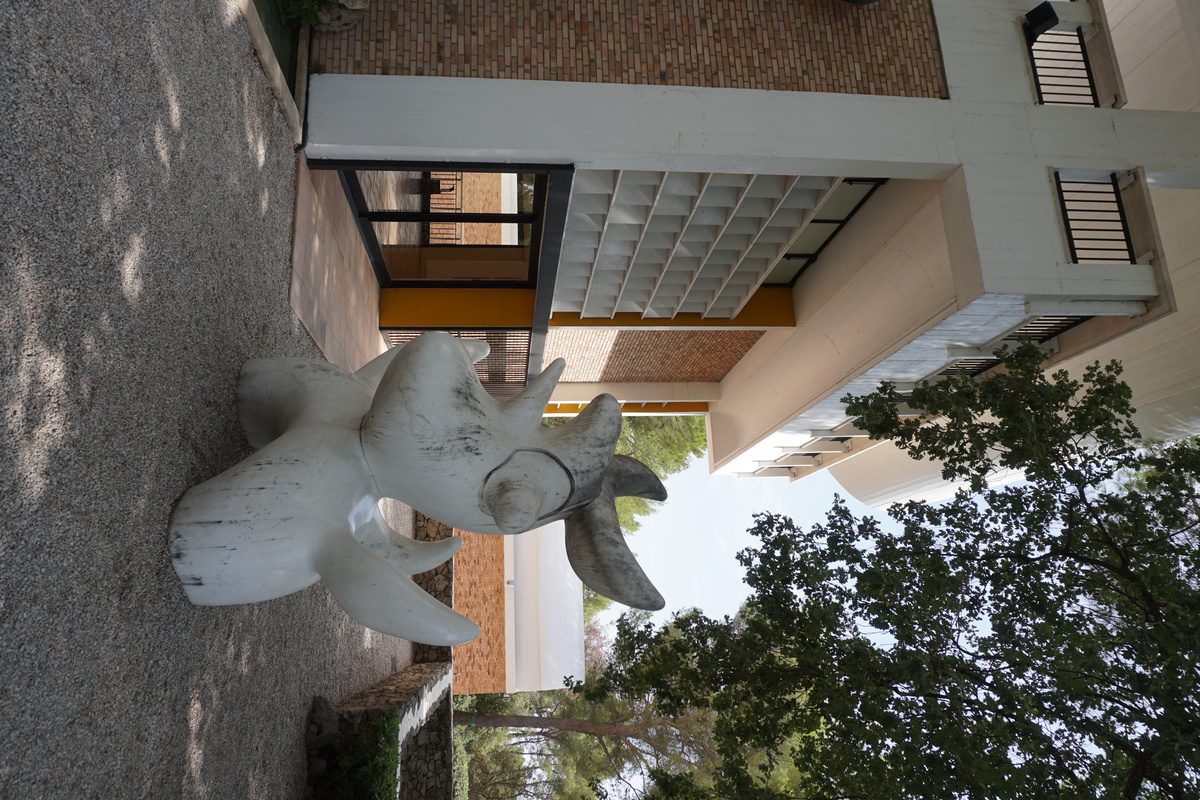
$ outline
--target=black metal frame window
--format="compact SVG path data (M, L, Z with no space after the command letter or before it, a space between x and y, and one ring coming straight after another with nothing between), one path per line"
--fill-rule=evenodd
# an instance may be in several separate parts
M1028 339L1040 344L1048 342L1057 336L1091 319L1091 316L1042 316L1034 318L996 342L993 349L997 349L1003 345L1016 346L1022 339ZM960 358L929 379L965 374L971 376L979 375L1000 364L1000 360L992 357Z
M485 286L495 288L531 288L539 285L539 275L556 272L574 167L567 165L327 160L310 160L309 169L336 170L356 220L356 225L381 288ZM479 208L468 187L472 176L495 176L499 173L516 176L516 210L496 211L495 203ZM470 235L470 231L491 230L485 243ZM428 270L428 264L442 265L439 272ZM505 242L496 233L507 227Z
M1136 264L1135 249L1122 194L1119 176L1115 173L1105 177L1065 179L1056 171L1055 183L1072 262L1084 264ZM1092 316L1043 316L1034 318L995 344L1014 344L1024 338L1044 343L1090 320ZM936 377L958 374L978 375L1000 364L998 359L982 356L958 360L938 373Z
M814 263L828 245L864 205L880 186L888 181L884 178L845 178L818 212L818 216L809 221L782 260L773 269L765 284L794 286L799 277Z

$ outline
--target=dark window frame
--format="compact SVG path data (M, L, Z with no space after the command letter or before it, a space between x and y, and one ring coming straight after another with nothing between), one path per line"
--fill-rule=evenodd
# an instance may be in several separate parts
M373 270L381 288L534 288L536 292L528 360L527 378L531 379L540 373L560 260L575 169L573 164L434 161L410 161L355 159L309 159L306 166L311 170L336 170L354 215L359 232ZM504 281L403 281L393 279L388 272L372 224L364 195L355 173L360 170L410 172L489 172L544 175L547 179L535 181L534 212L539 218L532 232L529 280L520 282ZM447 221L447 217L441 214L438 221Z
M574 169L573 165L526 164L522 163L389 161L342 159L315 159L308 161L309 170L335 170L348 200L370 263L381 288L534 288L539 286L547 272L556 273L566 219L565 213L549 215L559 222L554 227L546 224L547 213L555 202L564 206L569 198ZM373 226L374 222L489 222L531 224L529 278L523 281L479 280L440 281L393 279L389 273ZM457 172L534 174L540 178L536 180L532 213L411 212L370 210L357 175L359 170L398 172Z
M871 184L872 186L847 214L840 218L816 216L807 222L805 226L812 224L831 224L836 226L813 253L785 253L781 260L804 260L795 275L785 282L763 284L769 286L781 286L794 287L800 278L817 260L826 248L841 232L844 228L888 179L884 178L843 178L841 184Z

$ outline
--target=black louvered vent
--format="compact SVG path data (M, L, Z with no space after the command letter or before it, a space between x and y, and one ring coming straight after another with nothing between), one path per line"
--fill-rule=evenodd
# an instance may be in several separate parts
M1039 104L1052 105L1071 105L1096 107L1100 105L1081 29L1070 31L1048 30L1039 34L1029 47L1035 76Z
M1005 344L1015 345L1020 339L1028 339L1040 343L1045 342L1085 321L1091 317L1063 316L1044 316L1033 319L1012 332L995 344L996 349ZM997 365L1000 361L994 358L967 358L956 361L935 375L935 379L955 375L978 375Z
M1064 222L1067 230L1072 262L1079 263L1132 264L1136 261L1117 176L1113 174L1106 179L1090 181L1064 180L1056 173L1056 180Z

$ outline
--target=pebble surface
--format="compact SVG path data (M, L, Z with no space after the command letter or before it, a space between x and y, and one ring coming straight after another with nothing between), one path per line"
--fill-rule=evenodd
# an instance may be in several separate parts
M0 3L0 97L4 98L0 144L0 648L0 798L299 798L305 795L304 721L314 694L340 700L409 663L411 647L350 621L319 585L282 599L246 607L191 607L169 562L166 519L182 491L230 466L250 453L237 421L233 388L241 362L254 357L320 355L287 303L295 163L289 132L255 56L234 0L34 0Z

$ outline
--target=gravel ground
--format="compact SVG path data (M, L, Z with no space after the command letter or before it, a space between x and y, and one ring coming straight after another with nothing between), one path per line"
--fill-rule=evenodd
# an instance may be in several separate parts
M200 609L189 605L167 557L167 520L171 505L186 488L229 467L249 452L234 415L234 380L247 357L319 354L287 305L294 163L288 131L257 62L233 0L0 0L0 97L4 97L0 143L0 403L0 798L284 798L305 796L302 727L313 694L340 699L408 663L410 646L350 622L320 586L267 604Z

